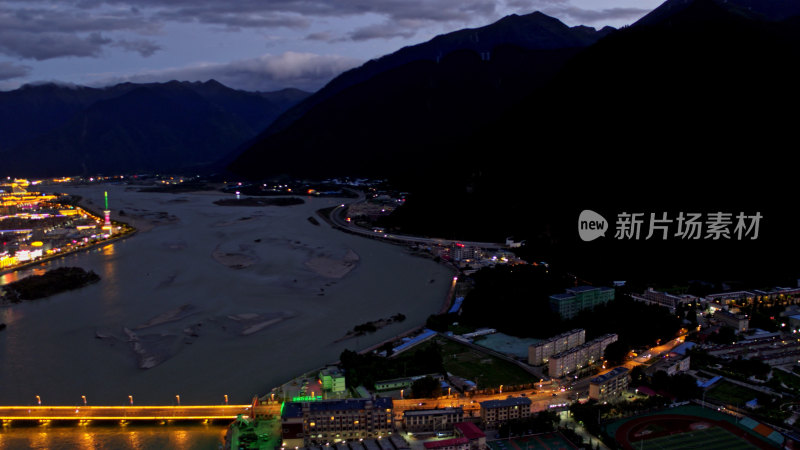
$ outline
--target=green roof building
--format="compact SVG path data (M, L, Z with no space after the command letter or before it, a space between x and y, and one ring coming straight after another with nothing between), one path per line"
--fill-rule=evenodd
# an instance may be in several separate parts
M335 367L328 367L319 372L319 377L322 383L323 390L336 393L344 392L346 389L345 383L346 379L342 371Z
M553 311L559 313L563 319L568 319L573 318L581 311L587 309L591 309L598 305L606 303L614 299L615 293L614 289L606 287L582 286L568 289L564 294L558 294L550 296L550 306Z

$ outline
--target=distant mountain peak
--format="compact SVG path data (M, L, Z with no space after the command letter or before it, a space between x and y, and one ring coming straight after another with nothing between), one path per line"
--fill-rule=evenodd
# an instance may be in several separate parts
M762 21L780 21L800 15L800 2L795 0L668 0L635 23L634 26L650 26L664 24L676 18L686 21L688 16L694 19L708 19L714 17L720 17L724 14ZM687 10L690 14L684 14Z

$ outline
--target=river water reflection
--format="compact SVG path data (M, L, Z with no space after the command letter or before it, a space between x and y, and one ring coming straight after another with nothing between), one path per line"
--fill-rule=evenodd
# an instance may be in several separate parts
M212 203L225 194L210 192L179 194L139 193L122 186L75 187L70 191L99 204L105 189L109 191L113 213L126 212L122 219L137 219L142 229L136 236L0 278L2 285L22 276L56 266L79 266L100 274L100 283L44 299L0 309L0 320L9 326L0 333L0 404L33 405L38 394L44 404L77 405L85 394L90 404L123 405L131 394L138 404L170 404L179 394L183 404L220 404L227 393L231 403L242 404L297 374L336 360L343 349L363 348L422 323L442 305L453 272L429 260L408 255L404 248L339 232L325 224L315 225L307 219L318 209L336 204L336 199L306 198L306 204L288 207L221 207ZM336 341L357 324L398 314L403 313L408 319L356 340ZM95 430L76 430L75 439L102 439ZM0 432L0 447L12 437L17 430ZM29 440L40 431L23 430ZM139 342L138 354L130 341ZM69 434L71 429L54 429Z

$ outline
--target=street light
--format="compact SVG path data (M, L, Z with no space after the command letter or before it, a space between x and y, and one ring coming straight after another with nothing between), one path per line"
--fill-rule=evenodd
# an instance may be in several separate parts
M130 404L132 407L133 405L133 399L132 395L130 395L128 396Z
M41 400L41 399L39 395L36 395L37 402L40 407L42 403Z
M226 393L224 396L225 404L228 405L228 396ZM274 394L272 394L273 396L274 399Z
M180 406L180 395L176 395L177 405Z
M81 396L84 406L88 405L87 404L87 399L85 395L83 395Z

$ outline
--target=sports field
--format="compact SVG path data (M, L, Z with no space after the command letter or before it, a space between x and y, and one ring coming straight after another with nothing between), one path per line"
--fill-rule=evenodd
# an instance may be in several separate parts
M572 450L577 448L559 433L546 433L541 434L512 439L491 441L487 442L487 446L493 450Z
M661 437L644 440L639 442L633 441L632 443L635 448L642 448L658 450L676 450L692 448L696 448L706 450L734 450L757 449L757 447L748 443L740 438L721 428L715 428L702 429L678 434L668 435Z
M707 410L694 406L684 406L670 410L666 410L615 422L606 426L606 430L625 450L644 449L658 449L675 450L689 448L708 450L768 449L781 446L767 438L771 431L768 427L763 427L770 432L761 433L746 424L751 422L758 428L758 423L745 418L740 421L715 411Z

